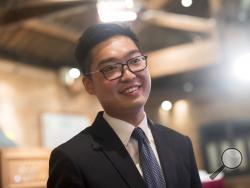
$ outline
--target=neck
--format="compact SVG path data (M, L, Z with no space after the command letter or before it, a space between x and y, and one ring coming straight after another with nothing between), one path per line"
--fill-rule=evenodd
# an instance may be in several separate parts
M123 113L112 112L106 111L106 113L113 117L127 122L135 126L136 127L138 126L143 119L145 114L144 112L144 108L141 109L136 111L122 112Z

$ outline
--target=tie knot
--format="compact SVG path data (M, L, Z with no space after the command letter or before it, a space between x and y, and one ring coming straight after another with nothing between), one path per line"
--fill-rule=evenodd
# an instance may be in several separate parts
M131 137L135 139L139 142L143 141L147 141L145 142L148 143L148 140L144 132L141 128L138 127L134 129L132 133Z

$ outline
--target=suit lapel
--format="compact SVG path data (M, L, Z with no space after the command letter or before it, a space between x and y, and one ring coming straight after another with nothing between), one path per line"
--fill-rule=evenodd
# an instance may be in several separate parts
M168 188L172 185L172 181L174 181L174 179L175 163L172 161L175 161L175 157L168 144L170 145L171 144L171 140L169 140L169 137L165 134L163 134L163 131L159 128L161 127L156 125L150 120L148 120L148 123L151 129L151 131L155 141L156 147L160 161L161 165L164 175L166 182Z
M89 131L92 137L92 140L93 148L102 151L105 156L106 156L113 166L121 176L128 185L129 187L144 188L145 188L144 182L133 161L126 149L123 145L119 138L115 133L108 123L104 120L104 119L102 115L104 114L100 112L97 116L96 120L94 121L92 129Z

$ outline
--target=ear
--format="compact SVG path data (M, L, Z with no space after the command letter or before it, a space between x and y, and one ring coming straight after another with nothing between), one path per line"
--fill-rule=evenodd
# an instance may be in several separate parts
M95 95L95 89L93 84L93 80L92 82L91 78L85 77L83 77L82 82L87 92L92 95Z

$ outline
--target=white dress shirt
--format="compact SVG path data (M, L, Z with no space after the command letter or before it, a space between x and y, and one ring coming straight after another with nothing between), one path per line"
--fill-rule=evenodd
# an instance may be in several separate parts
M136 166L141 175L143 175L142 170L139 164L139 157L138 144L137 140L136 140L130 137L135 127L131 124L125 121L112 117L105 112L104 111L103 117L109 124L118 136L130 155ZM144 112L144 117L140 124L136 127L140 127L143 130L147 137L149 141L151 147L153 151L160 166L161 167L158 154L156 148L153 136L151 131L148 125L147 120L146 114Z

